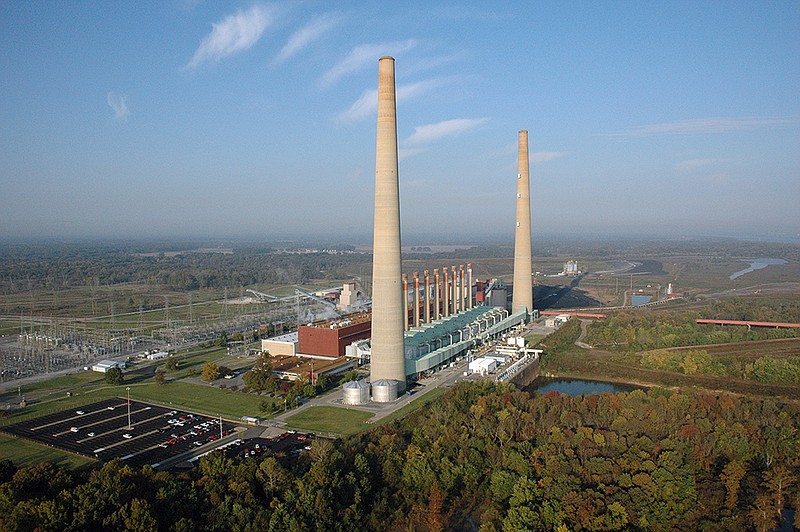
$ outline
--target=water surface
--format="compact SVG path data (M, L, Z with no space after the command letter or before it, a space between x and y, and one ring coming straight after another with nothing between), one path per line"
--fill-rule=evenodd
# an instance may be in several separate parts
M557 392L573 396L582 395L594 395L606 392L614 393L621 392L630 392L637 389L643 389L642 387L628 384L611 383L599 381L575 379L567 379L540 377L533 382L524 389L531 393L535 391L543 394L549 392Z
M750 262L750 266L748 268L735 272L728 279L733 280L748 273L765 268L771 265L778 265L787 264L786 260L778 258L762 258L760 259L745 259L746 262Z

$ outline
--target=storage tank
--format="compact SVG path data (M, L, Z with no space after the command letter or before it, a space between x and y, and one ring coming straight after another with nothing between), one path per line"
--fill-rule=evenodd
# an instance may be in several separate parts
M358 381L352 381L346 382L343 386L343 391L344 395L343 400L343 404L356 405L365 404L369 402L370 396L370 384L363 380Z
M398 398L399 382L395 380L381 379L372 383L372 398L374 402L385 403L394 401Z

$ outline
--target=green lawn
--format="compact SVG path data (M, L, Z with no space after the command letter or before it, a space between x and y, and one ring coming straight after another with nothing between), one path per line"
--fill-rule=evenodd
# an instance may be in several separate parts
M0 458L9 459L18 467L23 467L45 462L59 464L72 469L82 468L94 463L94 460L49 447L27 440L0 434Z
M144 383L130 385L130 399L184 409L213 416L221 415L229 420L237 420L244 416L265 417L260 408L261 401L277 399L219 389L215 387L182 382L169 382L163 385L155 384L151 379ZM126 384L117 386L103 385L98 387L82 389L70 397L62 396L44 401L32 403L25 409L13 412L10 416L0 419L0 425L6 425L63 410L71 409L112 397L126 397Z
M372 424L367 422L375 415L371 412L330 406L311 407L286 419L287 424L294 428L325 433L331 433L343 435L351 435L368 430L375 426L391 422L402 417L419 408L437 399L446 392L448 388L437 388L415 399L407 405Z
M221 415L229 419L237 420L243 416L264 417L260 409L261 402L265 400L278 401L273 398L220 389L216 387L188 383L177 381L161 385L153 384L147 384L131 387L131 398L147 402L174 406L214 416Z
M371 425L364 423L373 417L374 413L329 406L310 407L287 418L286 421L289 426L304 430L345 435L351 435L370 429Z

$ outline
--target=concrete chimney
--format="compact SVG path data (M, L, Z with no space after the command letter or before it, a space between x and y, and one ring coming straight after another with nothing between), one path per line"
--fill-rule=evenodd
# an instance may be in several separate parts
M518 136L518 171L516 213L516 227L515 236L512 313L517 313L523 311L530 313L533 309L532 274L531 225L528 131L520 130Z
M439 320L441 316L441 287L439 273L439 269L434 269L434 300L435 298L434 307L434 319Z
M404 310L403 319L404 331L408 331L410 328L409 323L408 300L408 279L406 274L402 274L402 283Z
M413 321L414 327L418 327L420 324L420 287L419 272L413 272L414 286L414 291L413 302L414 306L413 313Z
M449 271L447 267L443 267L443 274L444 277L443 282L443 305L442 312L444 317L450 316L450 306L449 302L450 300L449 293L450 295L449 278Z
M424 319L425 323L430 323L431 319L430 297L431 287L431 282L430 277L429 270L424 270L424 310Z
M461 310L463 311L467 310L467 290L465 272L463 265L459 265L460 286L461 302Z
M467 271L468 285L467 289L468 299L468 309L473 309L473 300L474 300L472 292L473 286L472 268L472 264L468 262L467 267Z
M459 306L460 302L460 295L458 289L458 273L455 265L451 267L452 285L453 314L457 314L460 310Z
M397 135L394 57L381 57L379 61L376 149L376 166L374 220L371 359L370 379L373 383L382 379L397 380L399 391L405 390L406 383L403 323L407 318L406 295L401 288L401 251Z

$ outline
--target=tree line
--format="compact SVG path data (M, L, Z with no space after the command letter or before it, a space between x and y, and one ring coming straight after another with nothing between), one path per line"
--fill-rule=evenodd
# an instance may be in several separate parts
M298 284L312 279L327 278L336 279L346 276L343 268L368 261L368 257L358 254L335 255L324 253L296 254L277 254L268 246L237 246L232 254L210 253L190 253L172 256L161 253L155 256L138 256L133 248L126 246L60 246L9 248L7 255L0 254L0 286L4 294L10 294L44 288L56 290L82 286L101 286L125 283L139 283L157 285L172 289L189 291L207 288L239 287L261 284Z
M800 507L797 479L800 474L799 405L723 394L663 390L573 397L556 393L532 395L509 386L485 383L459 384L428 407L404 419L357 436L334 441L316 440L311 450L293 461L269 455L261 461L232 459L217 452L202 459L193 471L179 473L157 472L147 467L137 471L116 460L90 472L72 472L48 463L18 470L8 463L0 464L0 526L5 530L347 530L442 530L478 528L483 531L704 529L713 530L768 530L775 525L784 506Z

